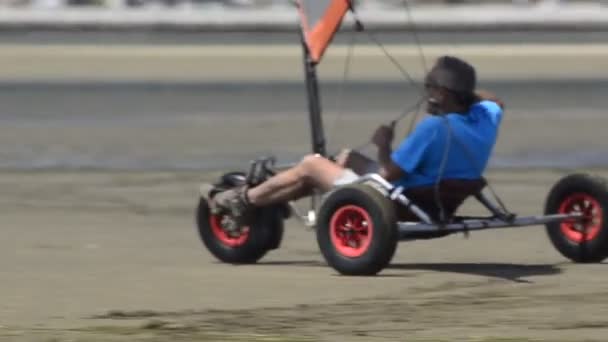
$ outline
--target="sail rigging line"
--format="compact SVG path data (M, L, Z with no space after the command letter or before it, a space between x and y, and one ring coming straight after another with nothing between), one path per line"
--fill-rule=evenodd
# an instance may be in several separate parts
M404 109L401 114L389 122L389 126L394 126L405 118L413 113L419 113L420 107L425 100L422 96L417 102L417 103ZM359 145L350 150L356 151L360 151L374 144L369 140Z
M421 58L423 70L427 73L428 69L426 58L418 32L417 27L413 18L412 12L411 8L409 4L409 0L403 0L402 3L403 6L407 15L408 21L411 27L411 32L413 36L418 49L419 55Z
M466 156L470 163L474 165L476 168L480 168L480 165L476 163L475 158L474 160L473 154L468 147L459 140L458 139L454 139L457 144L462 148L465 153ZM490 183L490 181L486 179L486 183L488 188L495 199L498 203L502 210L506 213L510 213L506 206L502 200L497 194L493 187Z
M411 110L415 109L415 114L409 126L407 136L411 133L414 124L419 115L421 105L425 98L424 89L416 82L412 76L386 48L383 43L379 40L373 32L366 30L355 9L354 0L349 0L349 8L354 20L354 27L346 59L342 83L339 92L339 97L337 101L337 116L333 121L332 126L329 132L332 133L337 123L341 117L342 112L341 109L343 92L350 70L350 65L354 51L354 45L356 41L356 33L366 31L371 41L379 47L386 57L400 72L404 78L412 85L422 92L421 97L414 106L410 107L405 110L397 117L390 121L389 125L394 126L411 114ZM422 63L425 72L427 72L427 67L426 60L411 12L411 9L405 0L402 3L407 15L408 21L410 21L412 32ZM353 150L364 148L368 146L368 142Z
M421 59L423 70L426 76L429 71L424 51L422 47L422 43L418 33L417 27L413 17L412 10L409 4L409 0L404 0L401 2L404 8L407 15L407 20L410 25L412 34L414 38L415 43L418 49L418 52ZM420 115L420 106L414 115L411 120L407 131L406 136L409 136L413 130L415 124Z
M424 89L415 81L411 75L386 48L382 42L378 39L374 33L368 30L365 30L371 40L382 50L385 55L401 73L404 77L412 85L421 91L421 100L415 105L416 111L409 126L407 136L411 133L415 122L419 115L420 111L420 107L426 95ZM411 32L418 50L419 55L424 72L427 73L428 71L425 54L422 48L421 43L413 17L412 12L407 0L403 0L402 3L404 9L407 15L407 19L411 27ZM353 14L357 31L364 31L364 26L355 9L352 0L350 2L350 9ZM394 126L395 124L404 119L410 114L408 109L401 115L390 122L390 125Z
M351 9L356 25L363 31L367 34L371 41L378 46L385 56L398 70L405 79L409 81L411 85L415 86L419 90L423 90L418 83L414 79L412 76L399 62L386 48L384 44L378 39L374 33L364 28L364 26L357 12L355 10L353 5Z
M446 116L442 116L442 121L445 125L447 129L448 136L446 140L446 144L443 155L441 161L439 170L436 181L434 185L434 196L436 204L439 209L439 218L441 223L445 222L446 220L445 208L441 199L440 190L440 184L446 169L449 155L450 148L453 136L452 128Z
M328 131L330 134L327 136L329 137L333 136L336 126L340 119L343 113L342 108L345 87L348 80L356 43L357 25L351 33L350 41L347 47L347 54L345 60L342 81L339 87L338 94L336 101L336 116L333 120L329 130Z

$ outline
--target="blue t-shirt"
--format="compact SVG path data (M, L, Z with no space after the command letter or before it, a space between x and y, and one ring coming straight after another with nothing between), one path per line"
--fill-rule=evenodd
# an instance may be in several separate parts
M466 115L454 113L440 116L429 115L420 122L410 136L405 139L391 155L393 162L405 171L406 175L392 184L408 188L436 184L447 148L447 156L441 179L477 179L481 177L487 165L498 136L498 131L502 118L502 110L499 105L491 101L482 101L473 105Z

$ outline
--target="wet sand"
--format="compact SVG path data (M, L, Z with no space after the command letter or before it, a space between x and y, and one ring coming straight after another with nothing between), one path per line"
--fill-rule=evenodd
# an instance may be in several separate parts
M8 84L0 86L0 169L67 169L194 170L218 170L247 167L248 161L261 155L276 155L281 161L294 162L310 151L310 137L305 92L302 84L286 82L273 84L184 84L162 85L132 84L128 85L106 84L61 85L51 84L18 85ZM483 80L482 87L496 92L508 106L492 163L493 167L567 167L608 166L608 140L604 139L608 117L605 112L604 101L608 81L578 81L562 80L558 82L495 82ZM330 151L364 144L380 123L390 121L417 102L417 89L407 84L387 82L348 83L344 88L341 83L323 82L322 89L325 128ZM397 127L397 140L407 135L411 115Z
M257 265L235 267L216 262L203 248L196 235L193 218L199 183L212 179L210 175L186 172L44 172L0 173L2 229L0 244L0 283L3 291L0 306L0 341L160 341L170 339L180 341L206 340L213 341L247 340L296 341L308 339L322 341L393 341L397 340L494 341L498 338L522 338L515 341L602 341L608 332L608 309L605 265L575 265L562 258L551 246L542 227L472 233L468 240L459 235L433 241L402 243L390 267L376 277L356 278L339 276L324 263L316 245L314 234L293 221L288 222L286 236L281 249L268 255ZM541 213L545 194L564 172L547 170L492 171L488 175L510 208L521 215ZM464 208L473 214L479 210L471 203ZM596 170L607 177L608 171Z
M0 44L0 65L6 66L0 70L0 81L9 82L126 82L134 81L163 83L188 82L221 82L244 83L267 82L302 82L302 51L300 45L257 45L253 42L243 45L210 44L206 45L154 45L54 44L42 45ZM429 65L438 57L447 54L463 57L476 66L482 80L532 80L589 79L598 80L608 78L608 45L602 43L580 44L566 43L544 44L535 43L523 44L518 42L494 45L482 44L464 44L455 42L422 46L424 56L420 54L420 48L413 44L387 44L384 48L416 79L422 79L425 73L422 63L423 56ZM402 75L375 44L357 44L353 53L350 80L379 82L386 81L399 82L404 80ZM349 50L347 44L332 46L327 52L318 68L320 76L325 80L340 82L343 78L344 62Z

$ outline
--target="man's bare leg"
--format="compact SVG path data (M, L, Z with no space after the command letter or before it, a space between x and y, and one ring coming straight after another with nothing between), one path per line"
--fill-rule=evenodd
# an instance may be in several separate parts
M248 190L247 196L249 200L250 204L257 206L264 206L276 203L300 199L312 193L313 189L308 183L301 179L295 178L293 170L287 170L287 171L280 173L256 187Z
M251 204L257 206L261 206L288 201L295 200L308 194L315 188L325 191L331 189L335 181L341 177L344 172L344 168L329 160L319 156L312 155L304 158L299 164L292 168L276 175L260 185L248 191L247 196Z
M256 187L242 191L246 188L237 188L218 193L213 199L211 207L213 213L218 214L227 211L239 227L245 224L252 218L252 208L295 200L317 189L324 191L330 190L338 180L345 180L348 175L344 168L333 162L319 156L307 156L296 166L273 177Z

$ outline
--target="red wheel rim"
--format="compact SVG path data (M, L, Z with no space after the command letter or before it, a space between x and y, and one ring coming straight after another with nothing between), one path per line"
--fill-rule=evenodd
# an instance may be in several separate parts
M564 214L568 214L581 213L583 217L582 219L564 221L560 224L562 232L570 241L577 243L592 241L599 233L601 229L603 221L603 211L599 202L593 197L584 193L577 193L569 196L564 199L559 208L559 213Z
M219 241L225 245L231 247L238 247L243 245L247 240L249 236L249 227L244 227L238 232L234 232L232 233L223 228L222 223L223 215L210 215L210 223L211 229L214 234Z
M362 256L368 249L371 243L373 235L373 224L370 216L366 210L360 207L353 205L349 205L340 208L334 213L330 221L330 237L333 245L339 254L347 257L354 258Z

